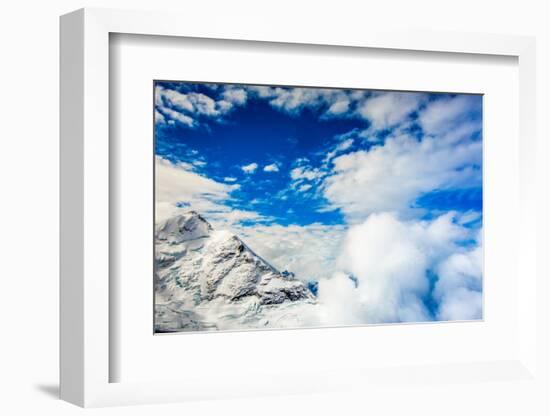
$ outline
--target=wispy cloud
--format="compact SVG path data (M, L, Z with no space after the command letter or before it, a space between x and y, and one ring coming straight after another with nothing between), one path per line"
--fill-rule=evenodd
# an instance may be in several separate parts
M273 220L254 211L231 208L227 203L231 201L231 193L239 188L238 184L221 183L201 175L195 171L195 166L188 163L173 163L157 155L155 173L155 219L157 223L182 211L192 209L196 210L220 227L232 227L243 221L255 221L259 223Z
M155 190L156 216L157 220L165 218L174 215L177 210L176 204L183 201L188 204L192 204L194 208L200 211L210 211L219 209L220 202L230 197L228 196L235 188L230 185L222 184L198 174L194 172L192 165L185 163L173 163L167 160L157 156L156 158L155 179Z
M309 166L301 166L294 168L290 171L290 175L291 179L296 181L299 180L307 180L312 181L321 178L324 174L318 168L314 168Z
M455 97L442 99L430 103L419 115L419 122L425 134L439 136L448 134L457 128L472 126L472 114L480 116L481 110L481 101L479 96L473 95L460 95ZM476 127L480 129L480 121L478 117L478 120L473 120Z
M279 172L279 166L275 163L274 163L264 166L263 171L266 172Z
M310 184L301 184L297 189L297 191L302 193L305 192L306 192L312 188L312 185Z
M276 224L268 225L259 224L252 227L245 227L239 226L234 229L258 254L267 259L280 270L288 270L295 273L296 277L305 281L314 280L325 277L329 279L334 269L339 247L345 235L345 228L341 226L330 226L319 224L312 224L303 226L297 225L291 225L285 226Z
M258 166L258 164L254 162L243 166L241 166L241 170L245 173L247 174L251 174L255 172L257 170Z
M167 123L168 124L172 124L177 121L178 122L189 127L195 127L196 125L195 120L191 117L187 115L180 112L174 110L168 107L162 107L162 117L158 119L161 120L163 124Z
M350 138L347 138L336 145L332 150L328 152L324 160L326 162L330 161L332 159L337 155L348 150L352 145L353 147L354 139Z

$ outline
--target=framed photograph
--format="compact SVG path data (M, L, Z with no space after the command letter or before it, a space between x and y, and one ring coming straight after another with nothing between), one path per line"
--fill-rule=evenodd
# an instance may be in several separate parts
M82 407L370 388L389 383L506 382L536 381L535 224L531 183L534 179L534 39L521 37L466 34L387 33L374 30L326 35L322 30L280 32L273 26L235 36L229 24L206 30L193 21L182 27L178 17L170 14L86 9L61 17L61 397Z
M438 321L482 320L482 273L482 94L468 94L208 83L155 80L154 84L155 128L155 333L220 330L275 329Z

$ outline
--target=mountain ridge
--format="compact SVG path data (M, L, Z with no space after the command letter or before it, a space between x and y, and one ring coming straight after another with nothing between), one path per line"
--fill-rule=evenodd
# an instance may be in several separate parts
M160 223L155 229L155 332L173 332L199 330L250 329L269 327L275 324L279 327L294 326L307 319L307 311L316 305L316 297L305 284L286 271L282 273L255 252L236 235L228 231L215 230L209 222L196 211L191 211L179 214Z

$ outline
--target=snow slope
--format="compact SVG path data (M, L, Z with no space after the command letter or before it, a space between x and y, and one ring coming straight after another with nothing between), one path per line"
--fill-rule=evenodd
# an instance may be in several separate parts
M280 272L251 250L240 238L228 231L217 231L197 212L192 211L173 217L159 224L156 229L155 316L155 332L171 332L205 330L226 330L297 327L307 325L315 315L316 299L309 289L291 274Z

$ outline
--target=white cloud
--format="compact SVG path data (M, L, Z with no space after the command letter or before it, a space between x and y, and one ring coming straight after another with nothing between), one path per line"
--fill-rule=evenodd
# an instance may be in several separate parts
M247 99L247 92L243 89L230 86L222 88L222 91L218 98L214 98L202 93L192 92L182 92L163 87L159 85L155 90L155 102L156 110L164 117L168 117L173 121L177 121L190 127L197 126L197 118L201 117L205 117L217 120L229 112L236 106L240 106L245 104ZM214 97L218 94L218 89L211 89Z
M478 221L482 219L482 213L478 211L467 211L458 216L457 221L459 224L464 225L472 223Z
M262 169L266 172L279 172L279 167L276 163L272 163L272 164L267 165Z
M312 181L320 178L323 176L323 172L316 168L312 168L307 166L302 166L294 168L290 171L290 176L292 180L307 180Z
M156 105L160 106L164 105L165 100L174 107L180 110L182 110L191 112L195 109L193 105L187 94L182 94L177 91L164 88L160 86L156 86Z
M321 278L328 278L334 272L336 257L342 240L345 234L344 226L330 226L318 224L304 225L291 225L285 226L276 224L268 225L259 224L252 227L236 227L235 231L252 249L278 269L291 271L295 273L296 277L304 281L315 280Z
M321 191L330 204L325 210L340 209L352 225L347 232L342 226L306 225L283 226L265 223L271 219L252 211L231 209L225 204L238 186L234 177L224 177L224 184L199 175L192 164L183 163L175 164L157 157L156 194L157 220L177 212L176 202L184 201L203 214L217 228L230 228L243 238L255 251L279 269L293 271L301 280L319 279L319 312L325 324L351 324L407 321L476 319L482 316L481 278L482 262L481 241L473 248L466 248L459 242L472 239L470 230L463 225L479 220L480 213L448 214L431 221L408 220L412 203L425 192L481 184L481 171L471 165L481 165L481 141L462 140L481 130L480 122L468 117L477 102L470 97L447 98L426 103L423 94L379 93L369 96L360 91L317 90L264 87L241 89L215 89L216 99L197 93L164 92L158 97L156 121L160 123L180 122L191 127L196 125L195 115L217 117L246 102L251 92L269 101L271 105L289 113L298 112L305 108L324 108L326 117L347 114L368 119L372 124L371 128L341 139L327 154L323 165L314 168L307 159L298 161L290 172L291 184L287 192ZM389 127L396 129L386 140L366 151L349 152L354 142L373 137L372 132ZM401 127L410 122L413 111L419 111L418 122L427 135L421 140L403 133ZM253 174L259 167L256 162L240 167L244 173ZM264 172L278 172L280 167L274 163L263 167ZM438 305L433 312L426 307L426 298ZM433 286L429 272L433 271L439 278ZM241 221L254 221L254 227L244 227ZM287 199L287 193L279 192L280 199ZM349 275L358 280L357 288Z
M247 100L247 93L245 89L241 88L226 88L222 95L223 98L228 102L238 105L244 105Z
M157 221L167 218L175 214L177 211L176 203L183 201L193 205L199 212L203 212L218 209L220 201L228 198L230 193L233 189L231 186L219 183L215 181L199 175L192 170L192 165L184 163L179 163L175 164L167 160L157 156L156 158L155 179L155 189L156 217Z
M455 253L450 256L438 266L437 272L439 279L435 287L434 294L436 299L440 305L437 318L441 320L459 320L480 319L482 312L482 295L481 291L482 281L482 253L481 246L478 245L475 249L464 253Z
M467 320L477 320L482 318L482 295L481 291L470 290L466 287L462 286L457 288L451 293L443 299L438 316L438 320L446 321Z
M355 140L351 138L347 138L341 142L336 145L330 152L328 152L326 157L325 158L325 163L332 159L334 156L347 150L353 145L354 141Z
M332 104L330 106L327 111L328 114L333 115L337 115L345 113L349 110L350 103L349 99L345 98L337 100Z
M155 215L157 223L176 214L181 211L196 210L206 217L215 227L222 228L232 227L239 222L245 220L266 221L270 219L252 211L233 209L223 203L231 198L230 193L239 188L239 184L232 184L220 183L196 173L192 164L184 163L173 163L157 155L155 173ZM177 204L181 202L185 203L185 207L179 208Z
M320 279L318 286L319 318L321 325L339 326L344 325L357 325L370 323L365 318L363 310L364 307L358 299L358 292L353 282L346 273L336 272L330 279Z
M334 89L318 88L284 87L250 86L246 88L251 93L262 99L267 99L274 108L284 111L290 114L298 114L305 108L317 109L318 108L323 108L323 112L322 117L327 117L342 116L347 114L354 101L353 100L354 95L350 91Z
M321 109L321 118L338 117L357 117L368 120L371 124L370 128L363 132L363 136L370 137L376 130L391 128L411 120L412 113L420 112L420 121L428 134L439 133L438 127L446 128L446 123L470 111L480 103L478 96L470 95L459 95L453 98L445 98L429 102L427 94L415 92L403 92L393 91L373 93L367 90L347 90L320 88L286 87L254 86L245 87L226 87L221 97L230 104L243 105L250 95L266 100L276 109L292 114L297 114L306 108L317 110Z
M260 98L266 98L273 97L275 89L274 87L266 86L246 86L247 90L251 93L255 94L256 95Z
M209 221L211 221L216 229L221 228L232 228L242 221L266 221L271 219L256 213L258 212L235 209L230 209L225 207L222 209L217 211L206 213L205 215Z
M342 251L336 265L343 271L319 282L319 302L328 307L330 313L323 314L328 323L345 322L349 324L364 323L409 322L437 319L479 319L481 315L481 284L474 288L469 281L473 276L481 277L480 245L470 251L463 248L457 243L469 235L470 231L454 223L452 214L442 216L432 221L402 221L389 213L371 215L365 222L350 228L345 238ZM430 276L427 270L436 270L440 275L435 291L431 293ZM425 299L434 299L438 305L434 316L426 306ZM358 279L356 288L347 273Z
M405 121L426 99L425 94L405 92L386 92L376 94L362 102L357 111L359 115L372 123L372 128L377 130L392 127Z
M172 120L169 121L177 121L189 127L194 127L195 125L193 118L179 112L173 110L167 107L163 107L162 110L163 116L168 117Z
M193 166L185 163L174 164L157 156L156 179L157 221L177 212L176 202L184 201L192 206L181 209L197 209L218 229L230 229L242 238L250 247L280 270L290 270L303 281L319 280L319 302L315 319L320 319L321 324L334 325L413 321L477 319L481 317L481 275L482 257L480 235L472 236L472 231L460 224L474 219L472 215L447 214L430 221L404 221L390 213L372 214L365 221L346 230L344 226L332 226L313 224L307 226L267 224L268 219L255 212L231 209L224 204L236 186L217 182L193 172ZM477 237L477 246L466 248L459 244ZM436 307L433 312L426 307L425 299L432 299ZM431 285L429 269L438 276L435 286ZM255 221L254 227L245 227L240 223L247 220ZM349 275L358 280L357 288Z
M241 169L244 173L250 174L254 173L257 169L258 168L258 164L256 163L250 163L250 164L242 166Z
M158 94L172 107L178 110L193 113L211 116L219 115L219 111L216 107L216 101L205 94L192 92L186 93L181 93L177 91L164 88L158 86Z
M302 107L316 107L322 104L320 89L302 88L275 88L273 91L273 95L270 101L271 105L289 112L293 112L302 109Z
M165 124L166 122L166 120L164 116L157 110L155 110L155 123L158 124Z
M435 135L449 134L450 130L454 130L459 123L459 128L471 131L480 128L479 123L473 123L468 121L468 114L481 112L481 101L479 96L473 95L460 95L450 98L440 99L429 104L419 115L419 123L426 134Z
M334 158L332 175L326 178L322 186L324 195L333 207L340 208L351 221L362 220L371 213L386 211L409 211L410 206L421 194L439 189L476 186L481 184L481 171L471 165L481 166L482 146L480 141L457 143L452 143L440 138L426 137L421 141L406 134L388 137L383 145L376 146L367 151L359 151L346 154Z

